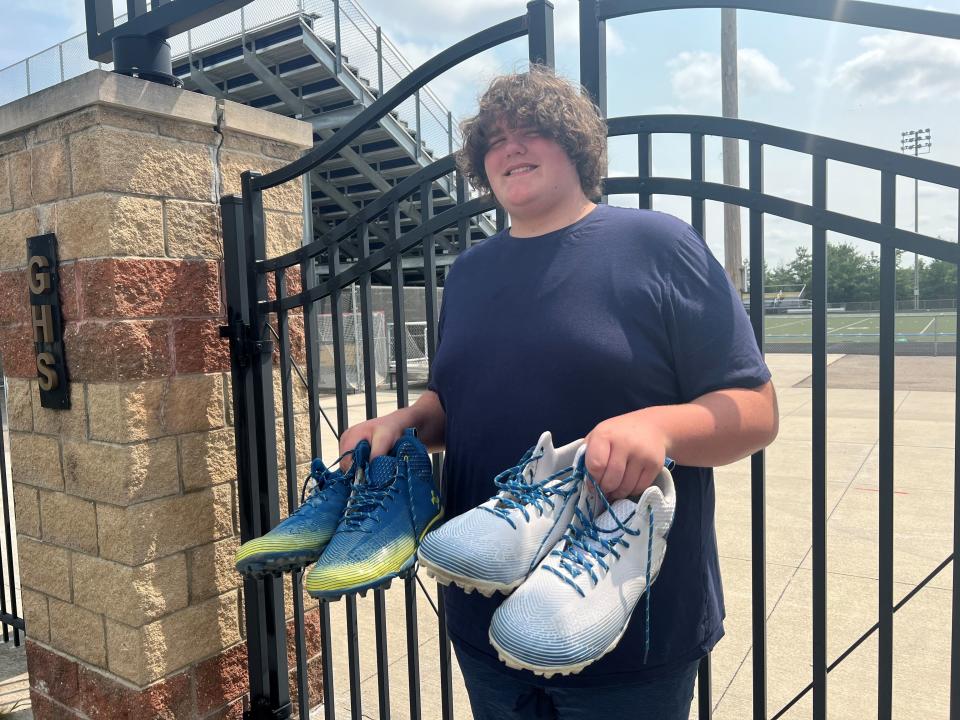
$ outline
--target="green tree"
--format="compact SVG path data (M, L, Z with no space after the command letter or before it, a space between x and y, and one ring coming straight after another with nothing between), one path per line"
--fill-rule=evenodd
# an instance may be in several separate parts
M920 290L922 299L952 299L956 297L957 268L954 264L939 260L934 260L922 263L920 270Z

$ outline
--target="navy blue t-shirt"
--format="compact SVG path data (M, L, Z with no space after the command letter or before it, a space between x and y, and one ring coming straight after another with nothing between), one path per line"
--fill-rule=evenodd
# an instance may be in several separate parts
M506 230L463 253L451 268L446 282L440 320L440 341L429 386L438 394L446 414L446 518L462 514L495 494L494 475L516 463L545 430L551 430L556 447L585 436L601 421L649 406L684 403L716 389L757 387L770 379L739 296L700 236L686 223L662 213L601 205L573 225L538 237L514 238ZM724 610L714 526L714 490L712 469L678 466L673 470L678 502L664 563L651 592L651 630L648 660L644 666L643 599L617 648L578 675L552 678L552 684L597 686L654 677L705 654L722 637ZM511 670L499 662L487 636L491 616L504 596L483 597L452 587L444 591L449 633L463 650L530 681L534 675Z

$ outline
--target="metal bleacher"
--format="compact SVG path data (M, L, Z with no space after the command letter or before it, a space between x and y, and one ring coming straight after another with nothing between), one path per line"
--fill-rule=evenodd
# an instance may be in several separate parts
M247 6L170 40L174 71L187 89L308 121L313 125L315 142L325 140L413 69L391 41L354 0L255 0ZM318 238L399 181L459 147L459 135L450 112L430 90L424 88L310 175L314 234ZM110 65L90 61L85 54L85 36L77 36L0 71L0 104L96 68L111 69ZM438 211L456 202L457 188L445 178L433 185L434 206ZM459 249L448 235L438 235L437 266L450 265ZM401 205L400 232L419 223L419 199ZM483 215L471 225L471 241L481 240L496 232L493 220ZM387 218L370 226L372 248L387 240ZM346 255L356 257L350 240L339 244ZM404 258L404 266L423 267L417 257Z

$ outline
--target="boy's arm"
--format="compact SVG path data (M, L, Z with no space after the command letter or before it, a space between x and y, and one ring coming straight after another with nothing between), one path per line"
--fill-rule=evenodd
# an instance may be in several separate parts
M705 467L724 465L745 457L770 444L777 436L779 419L776 397L772 382L750 389L730 388L707 393L686 404L649 407L609 419L597 425L587 437L586 467L609 497L616 498L637 495L652 483L667 455L682 465Z
M351 427L340 436L340 452L344 453L353 448L363 438L371 443L371 457L387 454L406 428L413 427L417 429L422 443L433 453L444 449L445 429L445 413L437 394L427 389L413 405L399 409L384 416L368 420ZM349 466L350 459L346 459L345 468Z

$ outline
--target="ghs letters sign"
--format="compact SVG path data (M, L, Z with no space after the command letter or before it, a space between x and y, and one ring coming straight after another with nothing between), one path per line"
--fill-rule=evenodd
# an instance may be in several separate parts
M62 322L60 302L56 239L54 233L27 238L27 274L30 302L32 334L34 342L41 403L44 408L59 409L70 409L69 383L67 378L62 339Z

